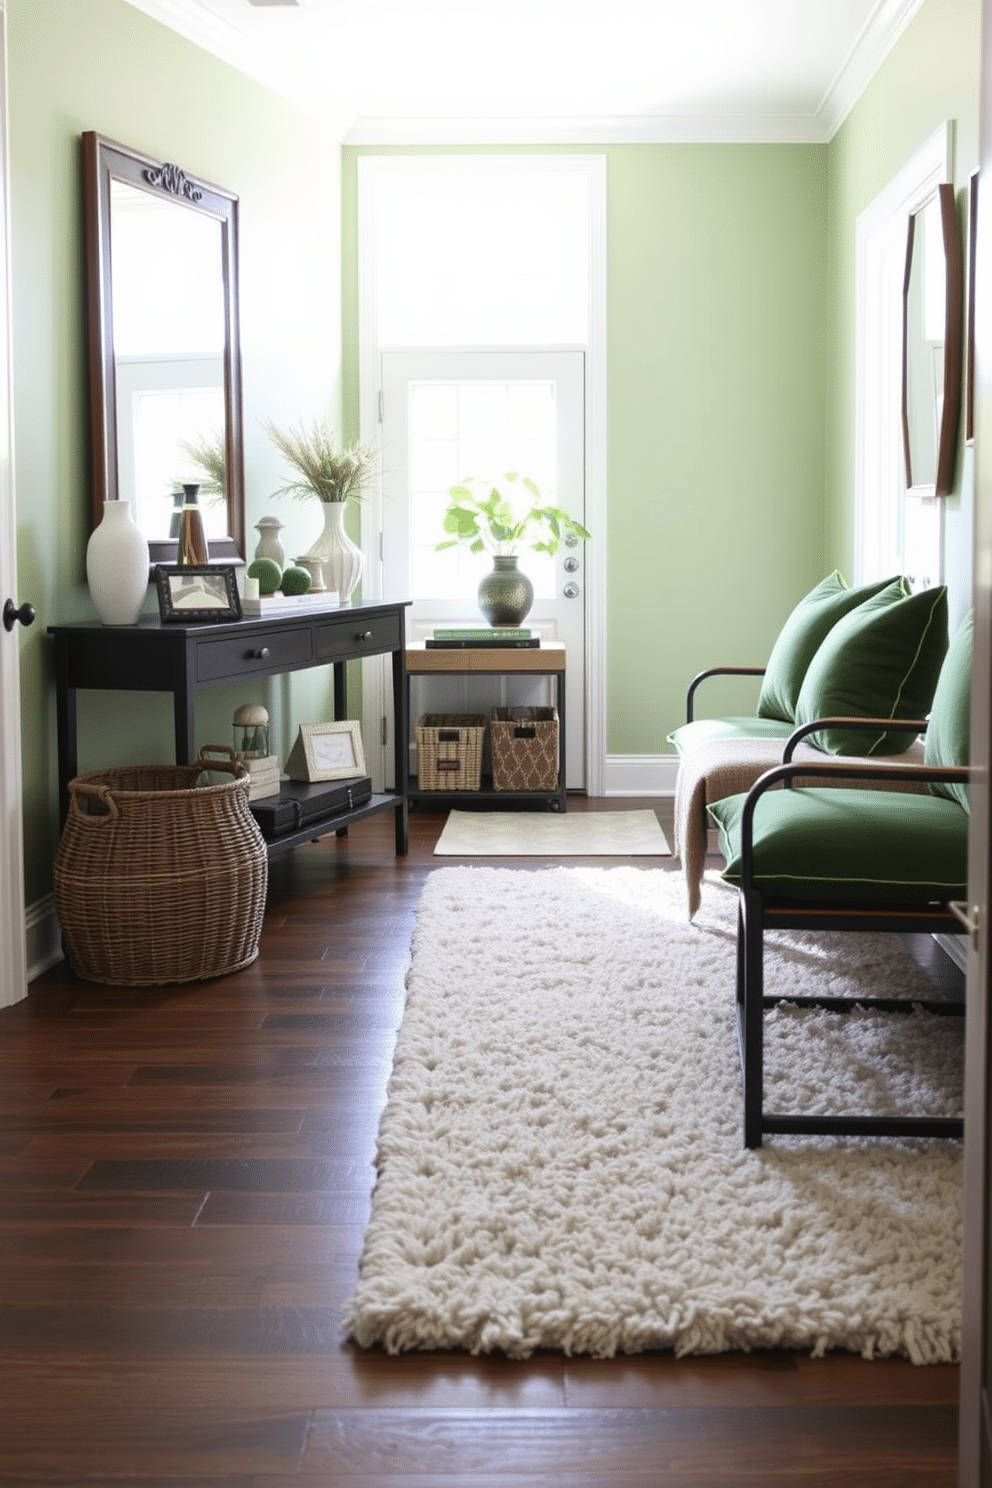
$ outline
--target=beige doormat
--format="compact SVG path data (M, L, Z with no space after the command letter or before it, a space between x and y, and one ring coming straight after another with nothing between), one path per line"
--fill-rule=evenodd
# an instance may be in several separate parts
M464 857L483 856L532 856L549 857L572 856L670 856L670 848L653 810L562 813L497 811L489 812L467 812L452 810L434 850L435 855Z

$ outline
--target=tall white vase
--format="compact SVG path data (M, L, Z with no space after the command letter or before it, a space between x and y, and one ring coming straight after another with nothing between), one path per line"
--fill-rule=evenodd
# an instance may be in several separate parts
M86 551L86 570L89 589L100 620L106 625L132 625L136 623L143 607L149 583L149 544L132 517L130 501L105 501L101 521L91 534Z
M303 557L320 559L324 566L324 583L328 590L337 591L342 602L349 600L361 577L363 569L363 555L344 530L345 502L323 502L324 529L320 536Z

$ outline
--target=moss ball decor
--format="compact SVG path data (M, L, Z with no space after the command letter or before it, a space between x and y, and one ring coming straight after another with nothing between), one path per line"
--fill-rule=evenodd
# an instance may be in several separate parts
M282 574L281 585L282 592L287 595L304 595L310 590L312 583L312 577L308 570L299 565L289 565Z
M258 580L260 595L266 596L274 594L278 590L282 577L282 572L279 564L273 559L266 557L254 559L247 570L247 576Z

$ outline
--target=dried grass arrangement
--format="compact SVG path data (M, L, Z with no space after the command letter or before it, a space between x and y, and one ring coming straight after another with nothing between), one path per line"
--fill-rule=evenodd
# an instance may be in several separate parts
M226 455L225 436L220 433L197 440L181 441L180 447L193 462L198 473L201 493L210 498L225 497L227 492ZM178 480L176 489L184 483Z
M267 433L283 456L299 473L299 478L289 482L273 494L309 499L316 495L322 503L358 502L373 481L377 470L378 451L374 444L357 442L346 446L325 423L318 420L309 430L302 427L283 432L270 422L265 425Z

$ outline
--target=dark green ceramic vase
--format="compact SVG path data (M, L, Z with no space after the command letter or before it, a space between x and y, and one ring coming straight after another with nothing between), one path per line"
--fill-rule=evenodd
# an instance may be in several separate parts
M494 556L493 569L480 582L477 594L480 610L490 626L516 626L521 624L529 612L534 600L533 585L527 576L518 570L518 560L516 556Z

